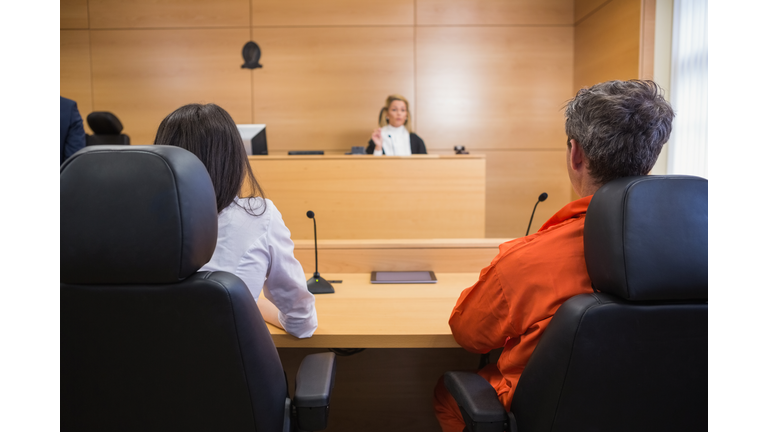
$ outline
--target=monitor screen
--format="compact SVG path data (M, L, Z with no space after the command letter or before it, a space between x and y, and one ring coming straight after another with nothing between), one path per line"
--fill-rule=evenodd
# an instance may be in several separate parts
M267 155L266 128L266 124L239 124L236 125L239 132L245 148L248 155Z

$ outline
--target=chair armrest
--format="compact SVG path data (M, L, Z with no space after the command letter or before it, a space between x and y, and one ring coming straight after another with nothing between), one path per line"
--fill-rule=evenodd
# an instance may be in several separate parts
M330 395L335 382L336 355L332 352L307 355L302 361L299 367L296 378L296 386L293 403L296 409L298 428L304 431L313 431L322 430L327 427L328 414L330 401Z
M467 430L472 431L504 431L507 427L508 416L504 407L498 399L495 389L483 378L475 373L454 371L444 373L444 384L456 401L463 415Z

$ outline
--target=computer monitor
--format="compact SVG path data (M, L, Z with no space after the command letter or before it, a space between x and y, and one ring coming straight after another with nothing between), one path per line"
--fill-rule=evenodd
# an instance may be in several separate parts
M240 133L247 155L268 155L266 135L266 124L237 124L237 128Z

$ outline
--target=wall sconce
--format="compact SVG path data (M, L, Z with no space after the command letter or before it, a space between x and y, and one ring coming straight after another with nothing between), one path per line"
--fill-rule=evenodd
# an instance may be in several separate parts
M263 67L259 62L261 55L261 51L259 46L253 41L248 41L244 46L242 51L242 55L245 62L241 67L250 69L261 68Z

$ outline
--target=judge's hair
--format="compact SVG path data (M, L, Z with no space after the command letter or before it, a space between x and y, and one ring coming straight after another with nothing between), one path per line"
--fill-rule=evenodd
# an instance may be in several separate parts
M222 107L212 104L190 104L180 107L161 121L153 144L170 145L184 148L197 156L206 168L212 181L216 196L218 213L232 203L238 195L245 197L265 197L252 171L241 137L231 116ZM241 205L248 213L257 216L263 214L267 207L263 200L248 199ZM259 214L255 212L254 207L265 207Z
M400 101L404 102L406 107L407 117L404 125L409 132L413 132L411 126L411 118L412 118L409 106L409 103L406 98L401 95L397 94L392 95L388 96L385 102L385 106L380 110L379 117L379 126L382 127L388 125L387 112L392 102L396 101Z
M664 145L670 137L674 115L672 107L663 97L663 91L655 82L648 80L631 80L627 81L609 81L579 90L576 96L567 103L565 111L565 130L568 137L568 149L571 138L580 144L586 156L588 172L598 185L602 185L616 178L648 174L654 165Z

